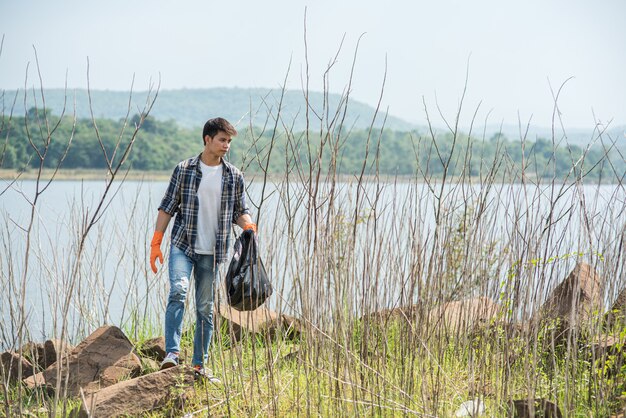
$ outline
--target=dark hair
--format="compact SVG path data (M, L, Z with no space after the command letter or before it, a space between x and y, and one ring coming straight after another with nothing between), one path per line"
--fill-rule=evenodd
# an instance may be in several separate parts
M210 119L206 122L204 126L202 135L203 141L207 135L212 138L219 132L217 131L222 131L232 136L236 136L237 132L233 125L225 119L220 117Z

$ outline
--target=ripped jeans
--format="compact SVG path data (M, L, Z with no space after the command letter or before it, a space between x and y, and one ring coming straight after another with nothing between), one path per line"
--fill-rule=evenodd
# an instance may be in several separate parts
M169 261L169 274L170 288L165 317L165 346L166 352L180 352L180 343L185 306L185 302L189 288L190 278L193 268L196 308L196 323L194 339L192 365L204 365L208 357L208 351L213 329L214 287L218 277L213 255L196 255L189 257L180 249L174 245L171 245Z

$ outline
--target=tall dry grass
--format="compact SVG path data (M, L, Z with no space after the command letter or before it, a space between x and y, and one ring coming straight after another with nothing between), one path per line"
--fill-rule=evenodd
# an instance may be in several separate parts
M269 304L274 311L296 317L302 325L300 338L247 335L235 343L224 329L216 333L210 365L223 376L224 383L218 390L205 387L187 407L189 415L212 413L235 416L320 415L324 416L387 415L452 416L462 401L476 399L485 404L489 416L507 416L511 399L544 398L557 403L567 416L588 415L605 416L619 408L619 391L624 389L624 373L610 376L607 369L599 369L587 344L603 331L602 312L624 287L624 185L589 184L580 166L585 156L572 156L570 176L546 180L513 163L504 151L488 161L470 153L479 109L465 110L463 95L453 120L434 121L425 102L429 131L414 137L416 155L424 144L437 152L410 177L384 176L378 170L380 152L385 115L378 110L369 130L361 172L341 174L342 143L351 130L343 124L350 109L351 85L357 53L339 107L331 108L327 100L319 110L308 102L305 112L308 129L300 134L282 116L282 95L267 98L265 113L274 138L263 147L258 127L251 126L242 134L252 143L241 162L248 173L250 199L259 226L262 255L276 289ZM71 149L71 138L56 139L54 126L46 117L35 121L30 138L34 156L40 161L34 194L22 196L31 209L24 223L15 224L5 216L2 227L2 314L0 333L4 347L19 351L32 336L26 325L33 314L25 297L33 270L50 306L51 338L66 340L80 338L98 326L111 321L112 289L120 284L129 288L122 301L121 323L136 342L160 332L161 324L151 309L165 308L165 276L161 272L155 279L147 268L147 244L153 220L130 201L126 219L119 218L116 231L99 229L99 222L124 182L124 157L115 165L103 145L103 157L108 163L104 186L94 206L78 200L72 205L73 219L65 226L72 238L64 248L54 244L54 233L40 229L34 234L40 199L56 176L41 176L50 141L63 140ZM560 339L558 324L536 325L533 319L548 294L580 260L586 262L605 278L604 301L596 320ZM22 414L24 406L34 402L46 406L49 416L65 415L71 405L64 396L61 378L52 397L2 383L5 415ZM459 316L476 327L444 320L436 309L446 303L484 297L501 307L489 321L477 321L478 312L460 304ZM120 133L117 152L128 156L140 125ZM611 159L623 157L610 151L616 141L599 130L593 142L604 145L609 172ZM439 149L437 126L440 122L452 137L452 149ZM563 142L556 94L553 147ZM279 155L285 163L280 175L269 172L269 161ZM470 176L469 165L479 159L479 176ZM303 95L308 98L309 74L305 66ZM45 111L44 91L25 91L38 97ZM326 88L334 65L331 61L323 77ZM156 99L157 90L141 113L145 117ZM461 129L461 118L470 113L470 128ZM450 175L450 166L468 167L458 175ZM3 190L19 187L19 179L5 184ZM454 149L463 146L469 150L457 158ZM106 275L102 272L116 263L121 267ZM443 175L435 175L434 165L443 167ZM113 251L124 259L111 260ZM2 130L7 142L11 131ZM529 142L521 133L522 146ZM99 135L94 117L94 135Z

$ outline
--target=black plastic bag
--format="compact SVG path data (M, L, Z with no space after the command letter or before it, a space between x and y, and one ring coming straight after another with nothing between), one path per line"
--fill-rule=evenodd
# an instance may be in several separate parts
M260 257L258 255L258 245L256 236L252 230L245 230L236 240L234 246L234 254L231 260L226 276L226 287L229 305L234 308L241 311L250 311L255 309L264 303L267 298L274 292Z

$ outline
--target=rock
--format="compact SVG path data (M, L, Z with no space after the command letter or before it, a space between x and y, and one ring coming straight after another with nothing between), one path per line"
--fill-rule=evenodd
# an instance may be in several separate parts
M48 368L48 367L56 362L58 357L58 354L61 353L61 358L66 358L73 349L73 347L65 342L60 340L55 339L53 340L45 340L44 345L43 362L39 365L44 369Z
M159 370L160 368L160 362L150 358L143 357L141 358L142 368L142 374L145 374L154 372Z
M364 315L359 319L366 324L386 325L388 321L398 319L405 320L409 323L415 323L420 311L423 307L419 304L415 304L404 307L399 307L388 309L382 309L382 310Z
M295 351L291 352L283 356L276 361L276 366L280 367L287 366L291 366L301 361L302 355L299 349Z
M18 369L21 362L22 369L22 378L27 378L33 375L34 370L31 363L23 357L20 357L18 353L7 351L0 354L0 376L3 382L7 381L14 382L18 379Z
M480 327L486 327L496 320L496 316L500 313L500 306L487 297L479 297L456 301L448 302L426 311L424 304L417 304L389 309L385 309L362 316L361 321L371 326L386 327L389 321L402 321L413 326L420 324L432 329L436 327L445 327L448 331L455 332L460 331L464 332L471 331Z
M62 364L63 370L61 374L63 380L61 387L67 384L67 391L70 396L77 396L81 388L88 393L116 383L125 378L136 376L140 373L141 363L138 357L132 352L133 346L121 330L114 326L104 326L99 328L70 352L66 360ZM49 389L55 389L57 382L57 362L42 372L24 380L25 384L31 388L44 385Z
M193 387L194 381L194 372L192 368L184 366L177 366L164 370L121 382L107 387L87 395L79 410L73 412L72 416L97 418L119 416L137 416L157 409L174 400L178 400L180 396Z
M609 327L617 322L623 322L626 318L626 288L624 288L619 294L611 307L610 311L606 315L605 321Z
M241 339L243 331L251 333L258 333L261 324L267 321L273 320L278 318L277 314L263 306L253 311L248 311L242 312L234 309L226 305L220 305L218 311L220 321L224 321L231 337L233 340L237 341Z
M500 306L489 298L485 297L478 297L464 300L445 303L433 309L428 313L427 322L429 327L437 327L442 326L449 331L453 333L466 332L487 324L496 318L500 311Z
M472 400L466 401L462 403L455 413L455 417L477 417L483 415L485 412L485 406L483 402L479 399Z
M267 335L271 338L275 338L279 335L282 335L285 339L294 340L299 338L303 331L301 322L295 318L285 314L281 314L276 318L262 323L259 327L259 332Z
M471 330L471 337L475 339L483 337L491 339L495 341L498 340L502 340L509 341L519 336L527 336L531 335L533 323L529 322L512 322L497 320L493 320L486 323L481 323Z
M601 335L595 337L589 344L594 355L594 358L600 358L606 355L613 355L617 353L617 348L623 346L626 341L616 336L608 335Z
M604 377L613 378L619 375L622 368L626 362L626 353L623 349L625 342L623 337L608 335L602 335L594 338L589 344L590 350L590 360L595 360L595 364L602 372Z
M22 354L38 371L43 370L48 366L43 365L46 363L44 344L41 343L29 342L22 346Z
M577 264L568 277L553 290L540 310L541 318L547 320L559 320L564 328L574 328L585 322L597 317L597 310L601 308L603 303L602 294L604 283L603 279L594 271L593 267L588 264L582 262Z
M239 341L244 333L259 334L267 335L272 338L281 333L287 338L293 339L299 337L301 330L301 323L296 319L284 314L278 314L262 306L253 311L238 311L226 305L220 305L218 312L221 320L225 321L231 336L235 341Z
M515 400L511 402L511 411L513 416L517 418L562 418L563 416L557 405L544 399L523 399L519 400Z
M153 338L145 341L140 350L141 354L145 357L151 358L155 360L160 362L164 359L166 355L165 348L165 340L163 336Z
M61 352L63 356L67 356L72 348L67 344L55 339L56 340L47 340L43 343L38 343L30 342L24 345L22 348L23 355L30 360L33 365L39 371L44 370L57 361L57 353Z
M612 310L613 310L619 311L626 315L626 288L624 288L619 294L612 306Z

